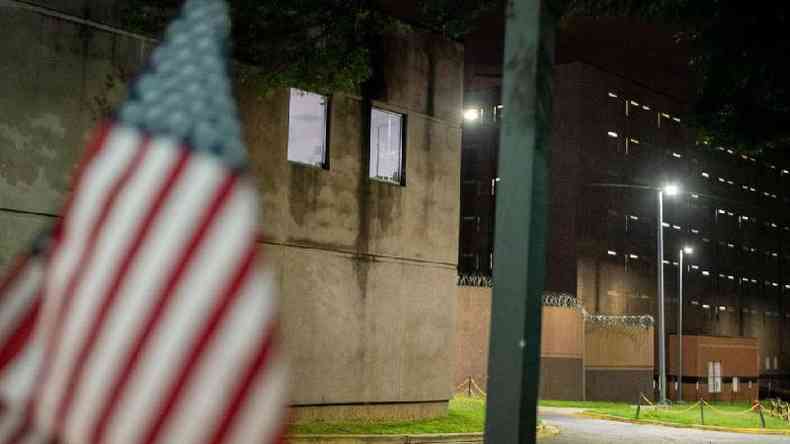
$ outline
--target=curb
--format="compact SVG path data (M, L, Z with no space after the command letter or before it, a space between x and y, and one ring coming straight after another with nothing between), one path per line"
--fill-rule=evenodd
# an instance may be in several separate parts
M474 444L483 443L483 433L441 433L437 434L326 434L301 434L287 435L284 442L295 444L400 444L427 444L431 443L464 444Z
M615 416L602 413L585 411L577 415L594 418L636 424L646 424L657 425L676 428L687 428L712 431L759 435L767 435L790 436L790 430L760 429L762 428L732 428L717 426L711 426L695 424L682 424L666 422L657 420L641 419L639 420Z

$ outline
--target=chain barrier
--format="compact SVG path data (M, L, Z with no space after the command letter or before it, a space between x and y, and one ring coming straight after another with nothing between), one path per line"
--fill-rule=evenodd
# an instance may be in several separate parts
M454 389L456 393L463 393L470 397L479 397L485 399L487 396L485 391L481 389L473 377L468 377Z
M726 416L737 416L742 415L753 412L757 408L762 408L762 406L759 402L755 402L750 408L744 411L740 412L729 412L719 409L715 407L711 404L704 400L701 401L708 407L719 414Z

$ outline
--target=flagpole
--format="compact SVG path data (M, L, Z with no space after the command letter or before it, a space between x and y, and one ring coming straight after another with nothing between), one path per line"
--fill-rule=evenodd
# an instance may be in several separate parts
M496 208L493 304L492 308L485 441L497 444L535 443L540 361L540 338L542 295L544 287L547 214L548 140L550 132L552 94L551 79L553 60L555 19L547 0L514 0L507 2L505 50L502 93L504 117L501 129Z

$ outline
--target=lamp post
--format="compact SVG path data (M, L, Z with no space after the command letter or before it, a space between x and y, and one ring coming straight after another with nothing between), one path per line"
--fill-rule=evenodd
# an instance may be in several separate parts
M644 185L628 184L602 183L594 183L589 186L612 188L621 188L651 190L657 192L658 211L657 236L657 296L658 311L657 315L658 333L659 375L659 403L667 403L666 392L666 350L665 319L664 304L665 306L663 264L664 260L663 247L663 199L665 195L672 197L680 194L681 190L679 185L674 183L668 183L661 187L656 187Z
M683 387L682 376L683 372L682 361L682 351L683 311L683 279L684 263L683 265L684 254L688 255L693 254L693 248L689 246L686 246L679 250L679 269L678 292L678 345L678 369L677 373L678 391L678 400L682 402L682 393Z
M668 184L663 187L658 189L658 215L657 232L658 236L657 245L657 260L658 266L657 270L658 306L658 343L659 365L659 403L666 403L667 399L666 394L666 360L665 315L664 311L665 305L663 264L664 266L663 241L663 198L665 194L668 196L674 196L680 193L680 189L678 185L674 184Z

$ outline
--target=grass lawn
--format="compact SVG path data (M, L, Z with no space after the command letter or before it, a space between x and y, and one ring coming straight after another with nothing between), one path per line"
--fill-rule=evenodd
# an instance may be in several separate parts
M755 412L743 413L752 406L747 403L734 403L721 402L712 403L713 407L705 406L704 411L705 425L735 428L761 428L759 414ZM657 409L643 406L640 415L640 419L652 420L685 425L700 424L700 410L698 405L692 408L693 402L682 405L674 405L670 408L661 408ZM583 408L591 412L601 413L629 419L635 419L636 406L626 403L593 402L555 401L540 401L540 406L565 407L572 407ZM765 413L766 428L790 430L790 425L778 418L772 417Z
M291 427L288 433L295 434L415 434L438 433L461 433L482 432L485 424L485 401L481 399L458 397L450 401L449 408L449 413L447 417L418 421L390 422L358 421L341 423L327 422L315 422L296 424Z

